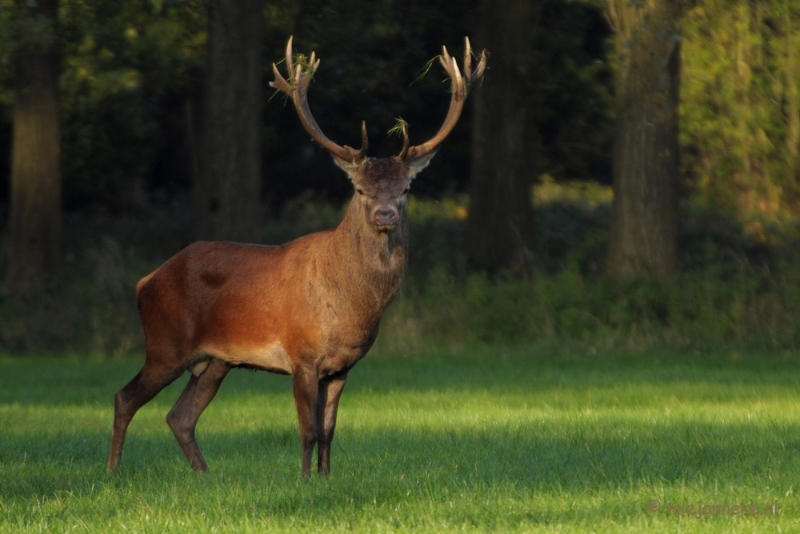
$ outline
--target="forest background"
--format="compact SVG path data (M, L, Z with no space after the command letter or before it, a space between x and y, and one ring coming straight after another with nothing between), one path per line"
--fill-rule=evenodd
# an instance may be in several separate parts
M444 45L460 59L466 34L476 50L489 49L489 68L464 117L428 169L412 184L410 269L401 294L385 319L378 347L406 353L423 352L428 344L489 343L499 345L531 343L551 350L601 351L669 344L683 350L757 346L775 351L796 351L800 337L800 284L798 238L800 119L800 0L713 0L690 2L659 0L588 2L553 0L305 1L1 0L0 17L0 269L4 282L0 300L0 351L117 354L139 353L143 346L133 289L136 281L188 243L201 238L244 240L276 244L338 223L352 186L302 129L291 105L269 88L272 63L281 60L288 35L295 35L295 49L323 58L308 97L317 120L330 138L353 146L361 119L370 127L370 156L397 154L401 141L386 133L400 116L409 123L412 143L431 137L442 121L450 95L437 64L425 69Z

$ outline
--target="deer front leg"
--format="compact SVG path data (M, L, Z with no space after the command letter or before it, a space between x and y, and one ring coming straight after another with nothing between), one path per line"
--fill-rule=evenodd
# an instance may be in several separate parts
M317 403L317 426L319 434L318 439L318 472L325 477L330 473L330 449L335 429L339 400L347 379L347 373L343 374L323 380L319 382L319 393Z
M306 478L310 477L311 461L314 447L318 440L317 415L317 410L319 391L319 381L316 369L299 367L294 370L292 377L294 398L298 415L302 453L302 476Z

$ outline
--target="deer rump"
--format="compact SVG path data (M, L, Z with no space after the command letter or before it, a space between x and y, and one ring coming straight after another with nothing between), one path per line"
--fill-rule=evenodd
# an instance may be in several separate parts
M482 77L486 61L485 50L473 71L470 43L465 39L464 76L444 47L440 60L452 83L451 103L445 120L437 135L420 145L410 147L407 131L402 125L403 147L398 157L369 158L366 125L362 123L362 146L358 150L334 143L324 135L311 114L307 101L308 86L320 63L313 52L307 65L295 64L290 37L286 51L288 82L273 64L275 81L270 84L290 97L306 132L328 151L354 184L354 195L342 222L335 229L311 234L277 247L226 242L196 242L174 256L137 284L139 308L146 341L146 360L140 372L116 394L108 471L118 468L128 427L137 410L188 369L191 373L188 384L166 418L187 460L196 471L209 470L194 436L197 420L216 394L229 369L243 366L291 375L300 431L303 477L310 475L313 452L316 446L318 473L328 475L330 468L330 446L334 433L339 400L350 369L366 354L377 337L381 316L398 291L406 267L408 242L407 197L412 179L424 169L459 119L470 86Z

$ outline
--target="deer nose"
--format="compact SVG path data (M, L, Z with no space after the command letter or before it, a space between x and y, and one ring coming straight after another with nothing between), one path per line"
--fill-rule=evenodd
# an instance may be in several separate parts
M393 225L397 222L398 216L396 210L389 208L377 208L374 213L374 220L377 225L382 226L389 226Z

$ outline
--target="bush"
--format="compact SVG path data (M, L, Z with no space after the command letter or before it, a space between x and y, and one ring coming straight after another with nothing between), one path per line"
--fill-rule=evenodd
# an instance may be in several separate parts
M482 343L495 346L533 344L554 352L564 348L589 351L645 347L668 344L677 348L703 350L729 345L795 350L800 340L800 247L791 227L769 228L768 239L747 232L731 218L694 206L684 206L684 222L681 230L682 274L665 285L647 280L610 281L601 275L608 233L608 201L591 203L558 196L537 204L538 231L536 256L541 261L529 280L502 274L492 277L470 269L463 247L466 198L454 198L439 202L411 200L409 271L398 299L385 315L378 349L412 353L425 351L430 344ZM82 213L66 217L65 267L61 283L42 294L22 300L0 295L0 352L65 352L110 355L142 352L143 342L134 293L135 282L191 241L188 201L167 205L143 207L125 217ZM341 219L343 209L305 198L288 204L280 218L267 222L263 233L265 242L280 243L312 231L334 226Z
M469 271L465 260L452 258L453 250L464 250L460 241L449 249L436 247L441 257L427 260L431 270L421 273L413 268L396 310L405 325L417 319L418 325L410 329L423 338L511 345L519 343L545 343L552 348L564 343L588 347L638 347L666 343L679 347L707 350L722 345L756 345L767 348L795 350L800 340L800 280L798 239L792 226L770 227L766 237L747 231L750 226L711 209L685 204L681 230L682 274L664 285L647 279L612 281L602 275L608 234L609 214L608 196L591 189L587 192L558 190L550 183L545 192L537 191L537 271L529 282L503 275L493 278ZM425 236L436 236L438 227L425 229ZM447 229L451 236L464 235ZM385 329L384 338L395 334ZM425 283L413 283L424 276ZM420 245L412 241L412 251Z

